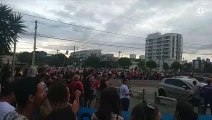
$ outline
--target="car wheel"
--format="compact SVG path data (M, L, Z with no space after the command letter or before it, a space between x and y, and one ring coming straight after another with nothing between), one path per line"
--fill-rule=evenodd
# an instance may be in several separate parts
M158 90L159 96L166 96L166 95L164 90L160 89L159 92Z

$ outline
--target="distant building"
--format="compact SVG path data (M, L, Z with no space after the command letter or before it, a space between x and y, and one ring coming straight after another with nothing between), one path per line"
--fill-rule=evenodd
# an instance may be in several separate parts
M145 59L145 55L141 55L140 54L139 59Z
M197 57L197 59L192 61L192 66L194 70L200 70L200 71L204 69L204 63L207 62L207 58L205 62L205 59L201 59L201 57Z
M114 57L114 61L117 61L121 58L118 57Z
M192 63L193 69L196 70L202 70L203 66L202 65L202 61L200 60L193 60Z
M160 70L162 70L162 66L164 62L165 62L170 65L174 62L177 61L177 62L181 62L182 60L183 42L183 38L181 34L175 33L168 33L161 35L162 34L158 32L158 33L149 34L146 39L145 50L145 59L148 60L153 60L159 64L160 68Z
M130 59L136 59L136 54L130 54Z
M184 64L188 63L188 60L184 60L183 59L182 64Z
M95 56L100 58L101 54L101 50L99 49L95 49L93 50L86 50L78 51L74 53L73 51L71 54L71 56L75 57L77 64L81 65L87 58L91 56Z
M197 60L201 60L201 57L197 57Z
M100 61L113 61L114 59L114 54L102 54L100 57Z

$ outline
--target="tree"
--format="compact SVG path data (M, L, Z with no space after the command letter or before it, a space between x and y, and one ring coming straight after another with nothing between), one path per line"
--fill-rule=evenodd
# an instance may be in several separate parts
M20 61L21 63L25 63L29 65L30 65L32 61L32 53L28 52L25 52L18 54L17 58L19 62Z
M163 64L163 68L164 70L168 70L169 68L169 66L166 62Z
M146 62L146 65L149 69L150 67L150 71L151 70L157 67L157 63L155 61L151 60L150 60Z
M181 68L181 64L179 62L175 62L173 63L172 63L171 67L172 69L177 71L178 70Z
M186 64L182 65L183 71L186 72L191 72L192 70L192 64L188 63L184 63Z
M26 27L23 24L22 15L14 13L11 8L6 5L3 5L1 2L0 7L0 15L1 13L0 22L0 51L0 55L3 55L9 53L11 49L11 45L15 43L15 41L19 38L18 33L21 33L25 31L22 29Z
M0 57L0 69L1 69L3 64L2 57L1 55Z
M70 55L66 62L66 65L73 65L74 64L76 60L75 57L71 56Z
M85 67L93 67L97 68L100 67L100 58L95 56L92 56L88 57L85 61L83 65Z
M208 63L205 63L204 66L204 72L208 73L212 73L212 64Z
M43 51L36 51L35 56L35 61L36 65L40 65L47 64L48 63L47 59L46 61L47 53ZM29 53L31 52L23 52L19 54L18 54L17 58L19 62L20 61L22 63L27 63L25 64L31 65L32 61L32 56L33 52Z
M137 64L140 69L144 70L145 68L145 61L144 60L140 60L138 64Z
M131 60L129 58L123 57L125 58L120 58L117 62L119 63L117 64L124 68L129 68L130 65L132 65Z
M48 64L51 66L53 66L60 67L65 66L67 58L66 57L64 54L54 54L56 55L52 55L48 57L47 56L47 60L46 58Z

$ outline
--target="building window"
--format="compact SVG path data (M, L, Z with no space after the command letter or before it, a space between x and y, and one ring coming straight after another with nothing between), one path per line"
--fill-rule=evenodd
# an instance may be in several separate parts
M170 39L170 36L165 36L164 39Z
M172 53L172 58L174 58L174 53Z
M174 52L175 40L175 36L173 36L172 48L172 52Z

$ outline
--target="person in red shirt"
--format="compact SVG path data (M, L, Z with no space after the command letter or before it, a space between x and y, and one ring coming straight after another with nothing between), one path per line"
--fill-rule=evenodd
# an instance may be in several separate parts
M76 73L73 77L72 81L71 82L68 86L70 90L71 98L71 100L74 100L75 98L75 91L79 90L81 92L80 101L80 106L84 105L83 104L83 100L84 90L83 84L80 79L80 76L77 74Z

